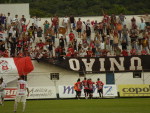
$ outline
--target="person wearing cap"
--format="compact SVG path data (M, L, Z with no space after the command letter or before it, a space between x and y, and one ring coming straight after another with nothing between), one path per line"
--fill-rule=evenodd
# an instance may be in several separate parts
M101 80L100 82L100 78L98 78L96 84L97 90L101 99L101 96L103 99L103 86L104 84Z

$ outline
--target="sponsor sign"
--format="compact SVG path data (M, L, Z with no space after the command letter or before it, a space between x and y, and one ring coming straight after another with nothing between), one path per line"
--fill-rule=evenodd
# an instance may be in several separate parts
M140 84L142 85L138 84L140 85L120 85L118 86L120 95L122 97L136 97L140 96L141 97L150 96L150 84Z
M51 86L52 87L29 87L29 91L30 91L28 99L39 99L52 98L56 98L56 91L55 87ZM5 91L5 99L7 100L11 100L15 98L17 93L17 88L6 88Z
M114 97L118 96L117 91L116 85L104 85L103 88L103 96L106 97Z
M62 98L75 98L76 97L76 93L73 86L71 85L61 85L63 86L59 86L59 97ZM98 95L96 86L94 86L93 90L94 94L93 92L93 97L99 97L99 93ZM81 97L85 97L84 94L84 89L82 89L81 96Z

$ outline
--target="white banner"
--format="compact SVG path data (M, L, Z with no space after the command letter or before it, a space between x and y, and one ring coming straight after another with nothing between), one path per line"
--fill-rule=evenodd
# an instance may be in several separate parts
M26 99L45 99L52 98L56 98L56 90L54 86L49 86L51 87L29 87L29 92L30 90L29 97ZM8 100L13 100L15 97L17 92L17 88L6 88L5 91L5 99Z
M106 97L114 97L118 96L117 92L117 88L116 85L104 85L103 88L103 96Z
M71 85L62 85L60 86L59 87L59 97L62 98L75 98L76 97L76 93L73 86ZM95 85L94 87L93 90L94 88L93 93L93 97L99 97L99 94L97 93L97 89ZM84 95L84 91L82 88L81 97L86 97Z

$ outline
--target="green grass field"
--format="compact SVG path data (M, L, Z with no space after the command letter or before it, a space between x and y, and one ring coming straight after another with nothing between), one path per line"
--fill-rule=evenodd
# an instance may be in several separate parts
M28 99L25 113L150 113L150 98L124 98L120 99L92 99L84 100L86 99L77 100L73 99L75 100L69 99L71 100L29 100ZM12 113L13 111L13 107L14 101L5 101L5 105L4 106L0 106L0 113ZM22 104L20 103L18 107L18 109L17 113L22 113Z

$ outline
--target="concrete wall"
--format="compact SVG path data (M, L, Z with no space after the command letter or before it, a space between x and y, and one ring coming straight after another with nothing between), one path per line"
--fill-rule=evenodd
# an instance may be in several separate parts
M2 13L6 15L6 17L9 11L12 17L15 17L16 13L20 19L22 15L25 15L26 18L30 18L29 9L29 3L24 3L22 4L0 4L0 13Z
M50 80L50 73L60 73L60 80L59 80L55 83L58 85L73 85L79 77L79 74L73 71L71 71L64 69L58 67L53 65L47 64L40 62L38 64L38 62L34 60L33 63L35 68L33 72L28 75L28 82L29 86L33 87L36 86L54 86L54 81ZM133 73L129 72L125 73L115 73L115 81L116 85L125 84L149 84L150 82L150 73L146 72L145 71L142 75L142 78L133 78ZM106 83L106 74L87 74L86 77L88 78L92 78L93 81L96 81L98 77L99 78L105 83ZM8 87L12 87L16 86L16 80L9 83L8 82ZM81 80L83 80L83 77L81 77ZM144 75L144 80L143 78Z

